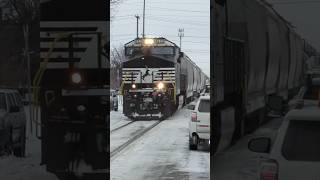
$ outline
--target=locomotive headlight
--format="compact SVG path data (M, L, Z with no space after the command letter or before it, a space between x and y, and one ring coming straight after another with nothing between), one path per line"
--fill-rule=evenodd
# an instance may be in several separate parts
M80 112L82 112L86 110L86 107L82 105L78 105L80 106L77 106L77 110Z
M132 84L132 88L135 89L136 88L136 84Z
M149 38L148 39L144 39L144 44L147 45L153 45L154 44L154 40Z
M163 89L164 88L164 84L161 82L159 82L157 86L159 90L160 89Z
M82 80L82 78L80 74L78 73L73 73L71 77L73 83L79 84Z

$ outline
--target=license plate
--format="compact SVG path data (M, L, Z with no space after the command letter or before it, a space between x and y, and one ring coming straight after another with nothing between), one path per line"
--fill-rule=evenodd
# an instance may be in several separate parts
M143 98L143 101L146 102L153 102L152 98Z

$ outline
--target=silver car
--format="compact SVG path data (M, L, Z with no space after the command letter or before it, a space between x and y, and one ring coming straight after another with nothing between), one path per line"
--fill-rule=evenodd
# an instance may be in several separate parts
M22 102L21 96L17 90L7 89L0 89L0 155L11 154L12 152L15 156L22 157L25 155L26 128L26 116Z

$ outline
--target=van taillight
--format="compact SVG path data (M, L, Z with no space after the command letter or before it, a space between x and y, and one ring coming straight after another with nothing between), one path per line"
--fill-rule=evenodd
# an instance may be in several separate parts
M271 160L265 160L261 162L260 169L260 179L263 180L278 180L278 164L276 160L275 160L269 159Z
M194 111L191 115L191 121L196 122L197 122L197 113L195 112Z

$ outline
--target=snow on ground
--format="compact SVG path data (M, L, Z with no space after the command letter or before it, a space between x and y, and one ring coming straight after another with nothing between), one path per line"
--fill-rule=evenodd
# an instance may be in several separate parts
M214 156L212 164L214 166L211 168L214 180L231 180L235 179L240 180L254 180L258 179L257 175L259 159L260 156L264 156L262 154L251 152L248 148L248 143L251 138L260 137L271 137L273 140L276 136L277 131L281 124L283 118L274 118L269 122L255 131L255 132L249 135L245 136L234 145L227 150L218 154Z
M122 97L120 94L118 97L118 111L110 111L110 129L111 131L117 128L126 124L130 123L132 120L127 117L123 115Z
M30 123L29 118L27 118L27 132L26 153L26 157L22 158L18 158L12 155L10 156L6 156L0 157L0 180L33 180L37 179L54 180L59 180L54 174L47 172L45 166L40 166L41 160L41 142L35 135L30 133ZM27 107L25 107L26 112L28 117L29 111ZM33 132L35 132L35 125L33 128Z
M114 132L111 132L110 137L111 141L110 142L110 152L111 152L115 151L113 150L125 143L145 129L153 125L153 124L158 121L137 121L124 127Z
M208 147L204 146L197 151L189 151L189 130L188 126L189 116L188 117L189 111L185 109L181 109L171 117L161 123L135 142L131 144L111 161L111 180L139 180L143 179L147 180L168 179L189 179L193 180L197 179L209 179L210 169L210 155ZM111 138L111 143L115 140Z

